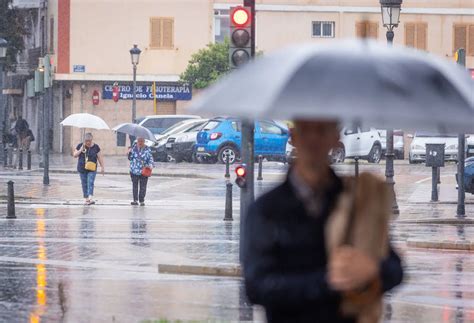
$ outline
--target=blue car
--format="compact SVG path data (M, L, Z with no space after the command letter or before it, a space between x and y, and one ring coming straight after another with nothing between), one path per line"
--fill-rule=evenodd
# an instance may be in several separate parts
M464 184L465 191L469 193L474 194L474 157L471 157L466 159L465 164L465 172L463 184Z
M241 140L241 124L240 120L233 118L216 118L210 120L197 135L197 142L195 146L195 153L197 161L201 162L205 161L225 163L228 155L230 164L240 160ZM286 161L285 149L289 136L289 131L283 127L272 121L262 120L255 123L255 156L261 155L268 160L279 161Z

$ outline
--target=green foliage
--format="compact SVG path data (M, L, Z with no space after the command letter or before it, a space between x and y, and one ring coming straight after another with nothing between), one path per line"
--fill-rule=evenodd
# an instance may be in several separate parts
M219 79L223 75L230 71L229 56L229 41L226 39L224 43L220 43L210 44L205 48L192 55L186 70L180 75L180 81L190 83L192 84L194 88L200 89L205 88Z
M4 38L8 43L7 56L5 60L5 67L9 70L14 70L16 63L17 54L24 49L24 43L23 36L27 34L27 31L25 27L25 13L18 9L11 8L11 4L12 0L0 0L0 37Z

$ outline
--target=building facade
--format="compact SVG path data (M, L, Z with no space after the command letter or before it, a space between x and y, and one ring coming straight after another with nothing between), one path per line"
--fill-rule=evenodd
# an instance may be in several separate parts
M129 50L135 43L142 50L138 71L137 115L184 113L192 97L192 89L190 95L180 96L183 90L178 82L180 74L184 71L192 54L212 42L220 42L229 36L229 8L243 2L222 0L48 0L44 17L45 24L42 29L45 39L43 52L50 53L55 70L53 111L51 115L54 150L68 153L81 139L79 130L59 127L59 122L70 113L87 112L101 116L112 127L120 123L131 121L130 85L132 80L132 67ZM386 29L382 26L379 0L256 0L256 49L268 53L291 44L306 42L325 43L344 38L370 37L384 43ZM401 24L395 31L395 44L414 47L453 60L453 53L461 46L467 51L467 67L474 70L474 2L470 0L449 1L405 0L402 5ZM97 141L102 144L105 154L122 154L126 147L118 147L116 135L108 131L96 132ZM40 111L31 104L41 95L27 96L28 89L25 81L21 104L23 113L28 118ZM117 103L111 97L111 88L115 82L119 86L121 98ZM151 90L154 82L157 88L158 104L154 107ZM33 124L42 125L37 116Z

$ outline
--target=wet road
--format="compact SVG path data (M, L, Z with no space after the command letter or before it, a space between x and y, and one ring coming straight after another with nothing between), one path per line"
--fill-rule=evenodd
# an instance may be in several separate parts
M51 187L43 188L40 175L33 173L14 177L17 193L22 203L17 205L17 220L0 219L0 322L138 322L163 319L174 320L265 321L261 308L245 305L240 279L157 274L157 264L184 264L219 265L238 263L238 194L234 194L234 223L223 223L224 191L223 168L219 166L200 165L194 166L178 165L174 172L207 173L209 179L172 178L151 178L146 208L133 208L128 205L130 196L129 179L125 176L98 176L96 194L99 204L92 207L81 206L79 180L76 175L53 174ZM438 251L408 248L405 240L413 238L473 239L474 226L435 225L402 223L408 219L454 217L455 205L447 203L430 204L430 170L420 166L401 165L397 174L397 190L402 215L391 224L395 247L404 255L407 275L405 284L388 296L384 321L389 322L474 322L474 253ZM455 201L454 168L451 164L443 172L440 199L445 202ZM284 165L268 164L264 175L265 181L256 186L259 193L277 184L283 177ZM467 215L474 215L474 198L468 195ZM339 173L352 173L352 165L335 166ZM363 169L383 173L383 166L363 165ZM2 174L2 183L13 176Z

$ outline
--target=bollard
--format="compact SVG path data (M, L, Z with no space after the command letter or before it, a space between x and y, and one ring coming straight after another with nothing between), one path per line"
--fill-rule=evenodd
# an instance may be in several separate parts
M233 184L228 181L227 180L226 187L226 193L225 212L225 216L223 220L226 221L233 221L233 215L232 196L232 190Z
M5 144L3 151L3 165L6 169L7 166L8 160L8 148Z
M23 170L23 149L20 148L18 151L18 168L19 170Z
M31 170L31 152L29 149L27 152L27 170Z
M355 157L354 160L355 158L355 177L357 178L359 175L359 157Z
M226 164L225 178L230 178L230 157L228 153L226 155L225 166Z
M8 185L8 193L7 200L8 198L7 204L8 202L7 213L7 219L14 219L16 218L15 211L14 191L14 183L13 181L9 181L7 185Z
M257 180L259 181L263 180L262 173L263 161L263 157L264 156L260 155L258 157L258 175Z
M9 147L8 152L8 167L12 167L13 165L13 147Z
M432 167L432 188L431 201L433 202L437 202L438 200L438 190L437 186L438 182L438 168L436 167Z

